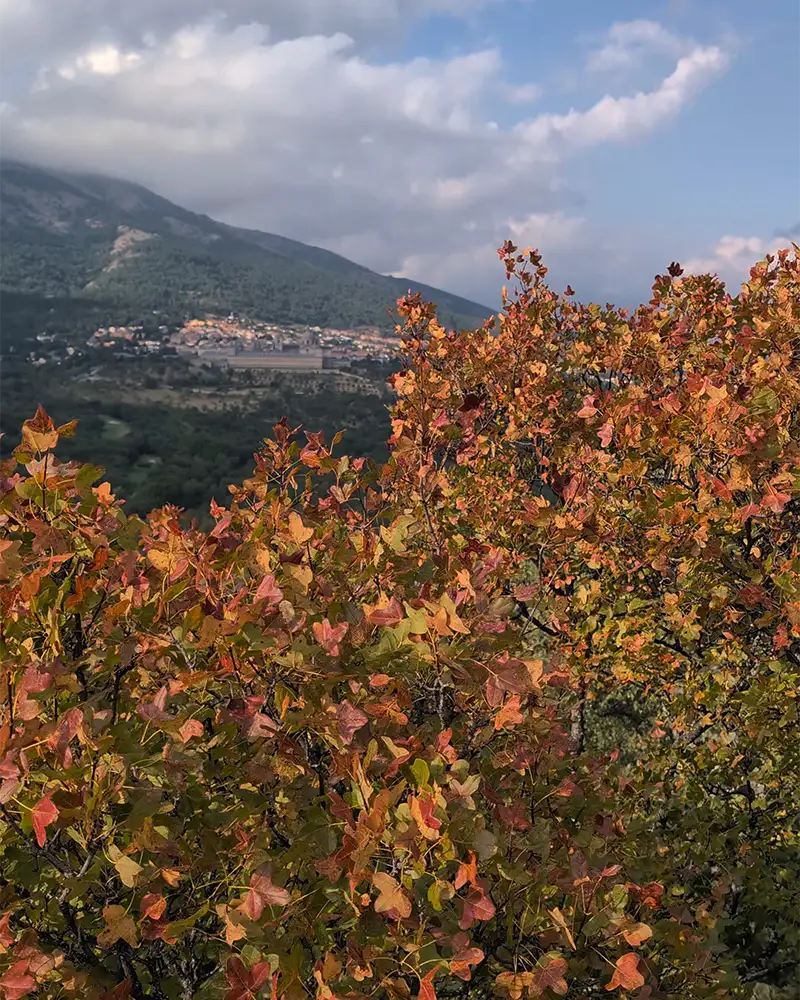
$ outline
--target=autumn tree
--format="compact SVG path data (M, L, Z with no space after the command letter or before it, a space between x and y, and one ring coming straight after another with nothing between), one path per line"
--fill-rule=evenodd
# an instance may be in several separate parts
M796 246L756 265L736 298L711 276L684 277L677 264L654 282L652 301L635 312L580 305L548 289L540 257L507 244L500 253L518 289L494 327L470 333L446 333L417 299L407 301L406 370L398 376L393 462L409 466L408 487L425 467L414 493L440 531L493 542L522 573L508 588L519 618L551 648L550 661L568 674L575 744L586 751L618 749L642 765L627 771L639 797L630 815L628 833L638 832L641 868L670 885L683 926L696 929L714 921L744 982L800 983L800 769L797 704L800 681L800 274ZM608 711L625 713L609 741ZM724 902L719 917L709 917L708 896Z
M382 469L335 456L316 434L302 442L282 423L258 454L254 474L223 507L212 502L213 530L182 529L176 509L157 510L145 521L127 514L97 469L59 462L56 446L74 427L56 428L41 409L23 428L22 441L0 469L0 998L138 998L382 998L595 996L620 991L644 997L723 997L728 987L714 959L713 917L699 927L684 917L677 890L649 875L661 846L643 842L637 820L651 784L634 785L614 754L582 754L567 709L576 658L585 657L587 677L600 671L603 649L593 656L567 612L584 581L555 565L580 547L610 575L612 558L584 539L570 512L534 496L498 437L501 402L485 417L502 373L486 367L486 384L459 388L458 377L415 340L412 316L407 344L418 367L402 375L392 461ZM519 571L546 533L553 555L541 558L534 590L508 594ZM545 660L532 654L531 627L556 634L563 647ZM457 342L431 327L434 345L449 351Z

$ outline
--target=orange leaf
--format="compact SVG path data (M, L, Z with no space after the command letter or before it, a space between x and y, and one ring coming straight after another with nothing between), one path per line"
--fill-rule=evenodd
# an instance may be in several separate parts
M644 985L645 981L639 970L639 958L635 953L631 952L619 958L615 964L615 969L612 979L605 987L608 992L619 988L627 990L632 990Z
M387 873L380 872L373 875L373 884L380 893L374 904L374 908L377 913L386 913L390 919L404 919L411 915L412 907L411 902L396 879Z
M435 967L420 981L420 987L418 995L418 1000L437 1000L435 990L433 984L433 979L437 970Z
M647 924L639 922L634 924L623 931L623 935L628 944L634 947L638 946L651 937L653 933L651 928Z
M511 727L522 723L524 719L520 711L520 696L515 694L509 697L503 705L495 717L494 722L494 727L497 732L507 726Z
M164 913L166 906L166 900L162 895L155 893L148 893L143 898L140 905L140 909L143 915L157 921Z

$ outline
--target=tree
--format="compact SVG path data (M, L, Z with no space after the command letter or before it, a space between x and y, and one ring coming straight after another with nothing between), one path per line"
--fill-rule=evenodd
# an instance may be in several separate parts
M477 387L457 399L458 448L448 467L431 461L450 396L428 406L424 392L437 361L421 354L410 329L408 347L419 354L420 368L403 374L393 457L383 469L336 457L317 434L301 446L284 421L257 455L255 472L224 508L212 503L213 530L181 529L175 507L128 517L97 469L59 462L55 448L74 426L56 427L42 410L24 424L21 444L0 470L0 857L0 997L167 998L335 997L542 996L638 991L638 996L711 997L727 992L714 966L712 921L702 941L660 881L637 879L654 852L635 825L643 796L613 757L583 755L562 709L577 648L556 595L543 610L543 627L565 635L565 654L543 661L529 652L529 624L540 619L525 594L507 595L520 559L530 553L509 534L526 492L515 480L509 517L497 489L515 469L500 462L500 447L480 428ZM529 498L526 530L548 530L563 548L570 532L535 525L565 515ZM545 559L538 587L557 578ZM435 345L456 344L431 326Z
M797 974L800 948L800 763L796 736L800 649L800 287L796 246L758 264L735 299L711 276L685 278L677 264L655 282L652 301L630 317L623 311L579 306L547 289L541 258L507 244L500 253L520 292L501 315L498 329L448 335L419 300L407 301L406 369L394 382L400 398L394 416L394 462L428 470L414 492L427 514L447 531L499 546L508 562L525 565L527 579L512 592L519 617L546 641L573 683L573 732L579 747L598 749L606 742L596 705L630 699L651 715L644 740L629 732L627 751L644 766L630 774L643 797L632 820L641 838L640 877L650 870L675 889L688 926L697 928L714 918L744 980L780 983ZM709 894L724 903L716 919L706 909Z

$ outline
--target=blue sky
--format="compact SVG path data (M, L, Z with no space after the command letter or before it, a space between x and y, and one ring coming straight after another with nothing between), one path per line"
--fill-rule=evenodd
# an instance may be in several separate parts
M573 284L581 298L632 304L647 298L653 277L676 258L693 270L713 270L735 285L761 255L789 242L786 236L800 221L800 4L782 0L759 6L739 0L674 0L600 3L577 0L175 0L121 4L113 0L0 2L3 152L42 163L108 172L136 180L197 211L328 247L384 273L404 274L495 305L503 278L494 250L506 238L541 248L555 285Z

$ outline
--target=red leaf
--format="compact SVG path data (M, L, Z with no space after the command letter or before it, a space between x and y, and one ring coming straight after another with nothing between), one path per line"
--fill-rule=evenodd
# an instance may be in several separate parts
M347 622L343 622L333 627L326 617L322 622L317 622L313 623L312 628L313 633L317 641L325 650L330 656L338 656L340 651L339 643L346 633L349 627Z
M291 900L291 894L285 889L273 884L268 866L262 866L251 877L249 890L244 905L245 912L254 922L260 918L266 905L275 906L286 906Z
M226 977L230 987L223 1000L253 1000L261 987L269 978L271 970L270 964L266 962L256 964L249 971L238 956L233 956L228 959L226 967Z
M268 573L263 578L255 594L256 600L268 600L270 604L275 605L279 604L283 599L284 595L282 590L278 587L274 574Z
M538 968L533 971L531 989L536 991L535 995L540 995L549 990L559 995L565 995L568 991L568 985L564 977L568 969L568 963L561 957L555 957L549 961L546 966Z
M8 911L0 917L0 948L6 949L13 945L15 938L10 928L10 923L11 911Z
M337 706L336 713L337 720L340 736L345 744L349 744L353 739L356 731L368 723L369 719L364 713L354 706L346 699Z
M775 513L780 513L784 510L785 504L791 500L791 495L786 493L779 492L770 483L767 487L765 494L761 501L763 506L767 507Z
M37 842L40 847L44 847L46 840L46 827L51 824L57 819L59 812L57 808L52 802L51 797L53 793L49 792L38 801L32 808L31 813L33 826Z
M199 737L203 735L204 731L202 723L196 719L188 719L178 729L180 739L183 744L187 743L192 737Z
M18 1000L32 991L36 985L35 979L27 973L31 959L23 959L12 964L0 979L0 989L3 993L5 1000Z
M611 423L607 421L598 429L598 435L601 443L604 448L608 448L613 436L613 427Z
M459 863L459 867L455 879L455 887L458 891L464 884L476 882L477 877L476 855L471 851L469 853L469 861Z
M83 712L76 707L66 712L60 721L57 730L48 738L48 746L56 751L62 767L69 767L73 758L68 745L77 733L83 721Z
M403 610L397 599L394 596L389 603L384 607L374 609L366 615L366 619L370 624L384 626L389 626L397 624L403 619L404 615Z
M494 724L495 731L499 731L505 727L511 727L522 723L524 719L520 711L520 696L515 694L509 697L495 717Z
M464 901L463 912L458 926L463 930L469 929L475 921L489 921L495 914L495 907L492 901L485 893L482 887L478 885L473 885Z

